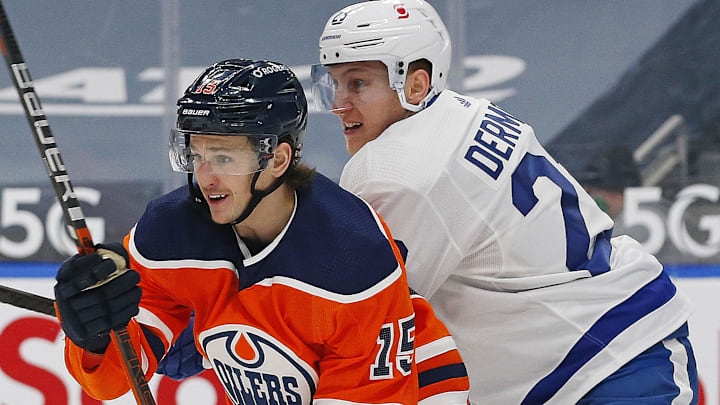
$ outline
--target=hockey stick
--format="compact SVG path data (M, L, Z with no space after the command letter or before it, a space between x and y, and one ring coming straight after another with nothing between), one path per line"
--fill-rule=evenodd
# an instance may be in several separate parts
M55 317L54 300L28 292L14 289L6 286L0 285L0 302L15 306L21 308L48 315Z
M0 48L13 80L30 127L54 188L59 203L62 208L65 220L74 237L80 256L95 252L94 244L75 195L66 170L38 97L35 92L31 78L10 25L3 5L0 0ZM133 347L126 328L113 330L114 342L122 355L124 362L124 371L138 405L155 405L154 399L143 373L141 364Z

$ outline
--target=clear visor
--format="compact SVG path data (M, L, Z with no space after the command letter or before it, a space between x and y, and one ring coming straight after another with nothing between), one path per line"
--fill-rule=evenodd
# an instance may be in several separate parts
M269 160L273 158L277 145L277 136L273 134L248 134L226 135L201 133L177 130L173 130L170 135L169 158L173 171L185 173L196 173L200 171L216 174L243 175L255 173L261 171L266 167Z
M379 70L341 68L334 70L330 67L320 64L316 64L311 67L311 76L312 96L317 112L331 112L338 113L363 104L371 104L379 101L387 94L388 84L387 71L383 69Z

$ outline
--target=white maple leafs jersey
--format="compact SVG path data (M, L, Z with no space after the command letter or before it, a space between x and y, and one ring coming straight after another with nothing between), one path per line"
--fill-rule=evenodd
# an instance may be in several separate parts
M426 109L389 127L384 133L361 148L345 166L339 184L369 202L387 222L396 239L403 241L408 248L407 269L410 286L429 299L437 314L453 334L468 369L471 382L471 400L480 403L574 403L598 383L628 361L681 326L689 317L692 305L675 288L656 259L628 236L611 238L613 222L562 166L547 154L535 136L532 128L486 100L475 99L446 90Z

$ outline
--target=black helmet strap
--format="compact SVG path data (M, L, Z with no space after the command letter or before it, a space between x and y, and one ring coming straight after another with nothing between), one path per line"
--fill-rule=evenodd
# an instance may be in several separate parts
M261 170L254 172L250 187L251 194L251 198L243 212L234 220L229 225L233 225L237 224L245 220L253 211L262 199L277 189L283 182L283 176L277 179L265 190L256 190L256 184L261 172L264 170L268 163L268 159L263 159L260 163ZM209 208L205 203L204 198L201 191L195 186L192 173L188 173L188 184L191 198L195 203L202 204L205 212L209 213Z
M240 223L248 217L263 198L277 189L283 182L282 178L277 179L271 186L264 190L257 190L255 187L260 172L256 172L253 176L251 184L251 198L245 209L230 225L234 225ZM203 211L209 214L209 207L207 207L201 192L194 183L192 174L188 174L188 183L190 190L190 197L194 203L201 204Z
M238 218L231 222L231 226L237 224L243 221L248 217L263 198L274 191L283 183L283 179L276 179L274 183L270 185L267 189L263 190L257 190L255 187L261 171L257 171L259 172L254 173L251 183L251 198L247 205L245 209Z

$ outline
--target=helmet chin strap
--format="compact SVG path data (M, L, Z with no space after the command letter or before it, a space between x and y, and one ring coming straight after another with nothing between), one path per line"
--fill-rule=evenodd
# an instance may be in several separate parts
M283 180L279 178L265 190L257 190L255 187L260 174L263 171L259 171L254 173L251 183L251 198L243 212L235 220L231 222L231 225L235 225L243 221L248 217L263 198L277 189L283 182Z
M245 220L253 211L263 198L277 189L283 182L282 177L277 179L266 190L257 190L255 187L262 170L255 172L252 179L250 188L251 192L251 198L243 212L234 220L229 224L233 226ZM207 207L201 192L195 185L193 181L193 174L188 172L188 183L190 190L191 199L196 203L201 204L205 212L209 213L209 207ZM261 163L261 169L265 168L267 164L267 160Z

